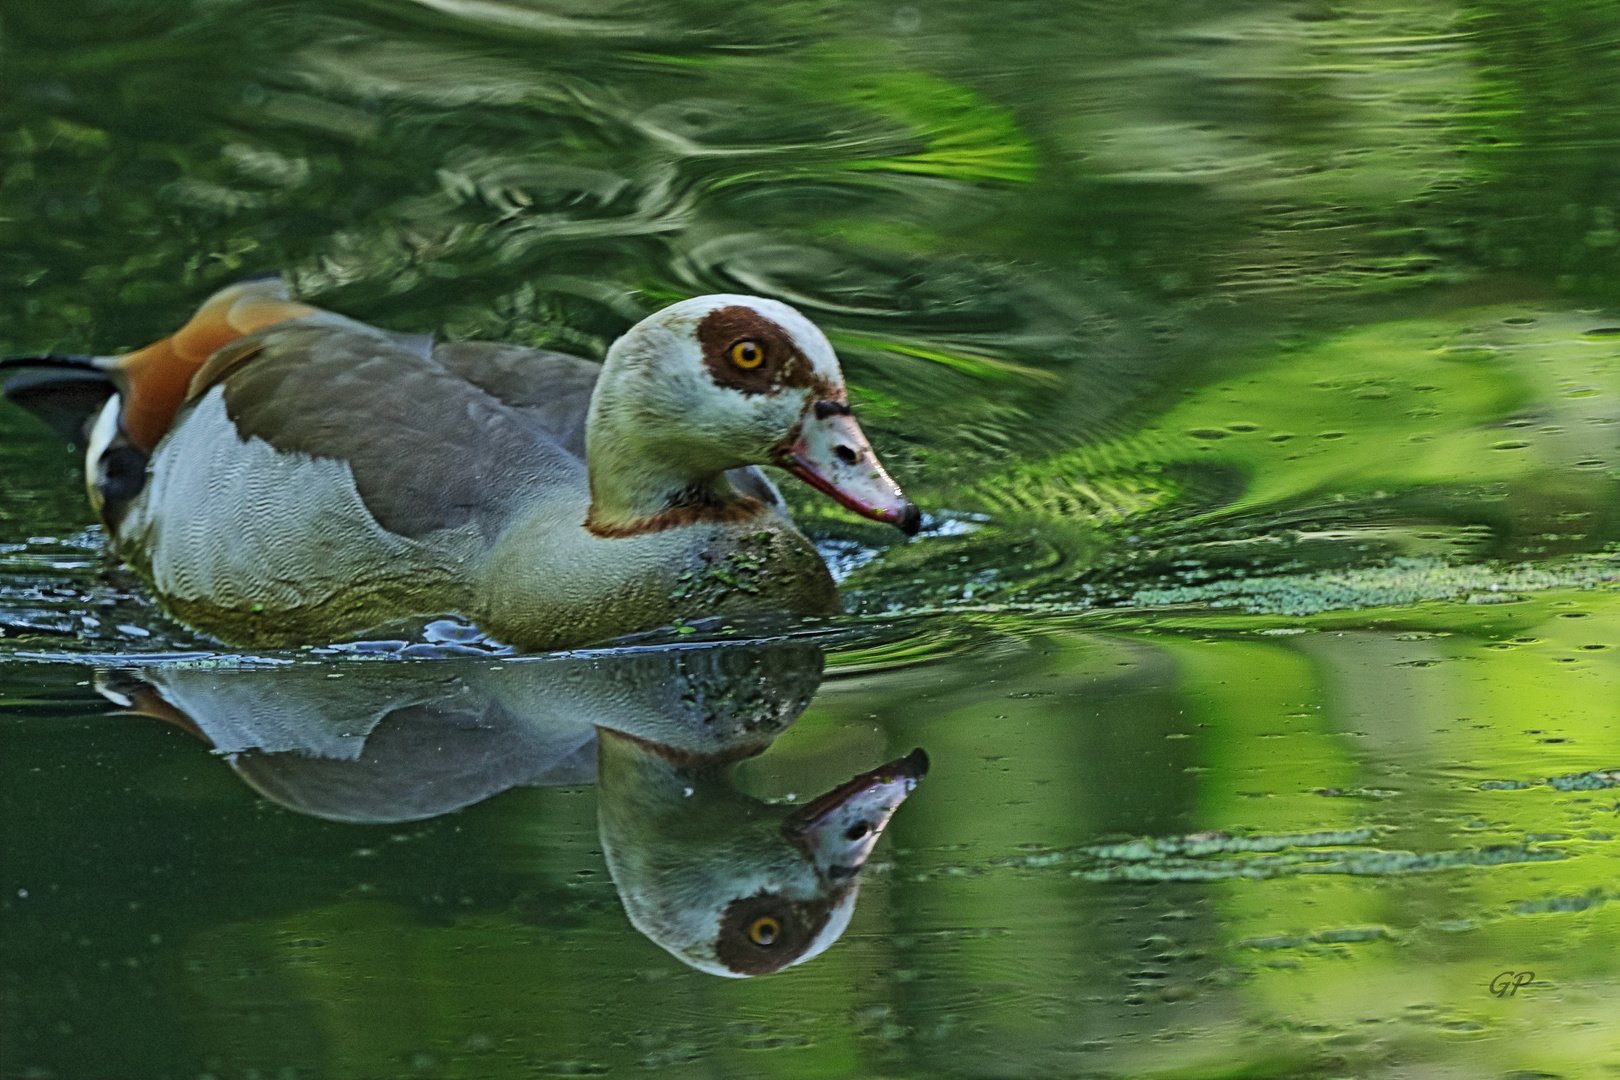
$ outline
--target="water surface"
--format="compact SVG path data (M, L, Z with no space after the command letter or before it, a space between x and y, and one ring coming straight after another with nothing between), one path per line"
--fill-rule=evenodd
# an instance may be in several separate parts
M913 543L795 488L787 494L842 581L849 615L829 625L705 627L567 659L405 654L402 646L240 655L166 618L106 550L65 444L16 408L0 410L0 699L4 705L0 1074L10 1077L491 1077L553 1075L1104 1077L1603 1077L1620 1067L1620 262L1620 95L1611 76L1620 15L1601 2L918 3L159 2L61 7L23 0L5 14L0 352L121 352L165 334L213 287L278 269L311 301L401 331L526 342L597 357L628 324L675 298L722 290L778 296L815 318L839 349L862 425L929 519ZM702 729L685 707L735 720L692 796L712 812L638 847L716 866L672 835L725 840L921 746L932 763L869 853L849 926L820 956L760 979L722 979L683 962L637 926L609 822L628 791L580 717L610 698L658 746ZM583 663L574 714L520 684ZM702 675L691 698L615 698L601 687L687 685L659 668Z

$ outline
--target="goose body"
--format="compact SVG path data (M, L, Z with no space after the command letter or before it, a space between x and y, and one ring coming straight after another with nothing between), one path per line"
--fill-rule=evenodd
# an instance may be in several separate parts
M274 646L337 640L396 620L460 612L498 639L523 648L559 648L693 618L771 612L822 616L838 611L836 588L814 548L794 527L773 484L754 466L780 464L865 515L915 531L917 514L888 477L850 414L836 357L815 326L785 304L744 296L700 296L651 315L614 344L602 365L557 353L494 343L444 343L391 333L290 300L280 279L247 282L217 294L174 336L126 357L61 360L106 374L112 388L86 436L86 481L119 555L147 579L168 610L194 627L232 644Z

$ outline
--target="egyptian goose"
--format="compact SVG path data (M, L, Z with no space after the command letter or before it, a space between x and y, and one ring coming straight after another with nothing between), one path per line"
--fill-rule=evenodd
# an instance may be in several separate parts
M812 644L789 642L757 647L654 650L503 665L467 660L426 666L355 665L335 684L326 665L231 670L161 665L99 674L98 690L126 710L173 723L208 741L242 778L271 799L301 812L337 821L375 823L420 820L477 802L514 786L575 786L595 782L602 853L632 925L660 946L696 969L731 977L765 974L813 958L837 940L851 920L865 864L891 817L928 770L928 755L918 748L800 805L762 802L732 785L731 766L762 751L803 713L819 683L823 656Z
M67 429L75 409L100 405L84 432L88 491L119 556L147 580L165 607L187 624L230 644L270 647L342 640L386 623L451 612L467 617L496 639L524 649L562 648L705 616L765 613L828 615L839 611L836 587L812 545L793 525L773 484L755 466L777 464L860 514L915 534L920 515L884 470L853 417L837 358L823 334L797 311L775 300L733 295L704 296L677 303L640 321L612 345L603 364L532 348L394 334L291 300L280 276L240 283L215 294L175 335L124 357L29 357L4 366L59 369L12 379L7 396Z
M767 804L737 790L730 781L730 763L669 753L669 749L604 727L598 735L598 825L603 853L626 913L635 928L690 966L719 976L742 977L771 973L820 955L844 933L854 912L862 870L892 815L930 769L928 756L921 748L860 775L802 805Z

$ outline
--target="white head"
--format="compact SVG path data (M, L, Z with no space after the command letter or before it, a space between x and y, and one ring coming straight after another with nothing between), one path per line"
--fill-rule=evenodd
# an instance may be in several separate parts
M723 766L605 730L600 733L598 808L601 841L608 866L630 920L647 937L692 967L717 975L739 977L771 973L818 956L839 938L850 921L859 889L859 873L893 813L927 771L928 757L920 749L857 777L801 807L766 805L732 789Z
M842 373L830 343L817 327L793 308L774 300L736 295L711 295L679 302L639 322L612 346L592 400L586 435L592 494L591 527L603 535L639 530L639 524L680 507L718 507L735 498L721 479L726 470L748 465L779 465L858 512L915 533L918 514L884 470L850 412Z

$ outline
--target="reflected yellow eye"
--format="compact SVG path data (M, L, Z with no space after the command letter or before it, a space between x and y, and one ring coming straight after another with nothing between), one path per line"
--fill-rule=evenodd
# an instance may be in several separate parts
M749 937L756 945L769 946L775 941L779 934L781 929L779 921L773 917L765 916L755 920L750 926L748 932Z
M761 365L765 358L764 347L754 340L745 340L738 342L731 346L730 353L731 358L738 367L746 369L754 369Z

